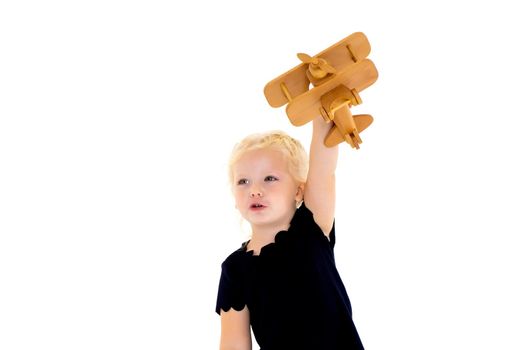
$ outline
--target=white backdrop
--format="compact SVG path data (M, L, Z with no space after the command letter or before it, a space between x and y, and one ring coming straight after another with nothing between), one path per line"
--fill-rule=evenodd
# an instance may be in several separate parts
M231 1L103 1L3 1L0 7L0 349L217 349L221 325L214 311L221 261L247 238L231 201L226 175L227 158L234 143L248 133L272 129L285 130L309 145L310 125L296 128L289 123L284 110L269 107L261 91L267 82L299 63L296 52L315 54L355 31L364 31L373 46L370 56L379 70L379 81L361 94L364 102L353 113L371 113L376 121L363 135L362 150L341 146L338 176L336 259L353 304L355 321L367 350L379 349L525 349L524 223L525 191L522 86L525 77L522 12L515 1L300 1L235 2Z

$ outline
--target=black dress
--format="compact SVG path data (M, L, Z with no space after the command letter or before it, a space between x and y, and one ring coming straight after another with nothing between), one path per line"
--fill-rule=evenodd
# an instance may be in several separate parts
M274 242L262 247L259 256L246 249L247 242L226 258L222 265L216 308L218 315L221 310L228 311L231 307L240 312L247 304L250 314L250 321L255 338L262 350L315 350L339 350L364 349L353 322L351 305L343 283L336 268L333 249L335 244L335 223L328 240L314 220L311 211L303 204L295 213L288 230L278 232Z

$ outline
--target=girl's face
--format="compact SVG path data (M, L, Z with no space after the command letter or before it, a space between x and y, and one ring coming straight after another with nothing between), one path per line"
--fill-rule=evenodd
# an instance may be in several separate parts
M291 218L296 209L296 203L302 200L303 188L289 173L287 161L283 154L277 150L267 149L248 151L233 165L233 191L236 207L240 212L243 218L250 222L254 231L258 228L270 229L275 227L276 230L287 229Z

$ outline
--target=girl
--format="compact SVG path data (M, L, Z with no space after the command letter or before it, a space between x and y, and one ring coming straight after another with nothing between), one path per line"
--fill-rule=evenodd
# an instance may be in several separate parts
M325 148L323 141L331 126L320 117L314 120L309 163L304 149L298 141L281 132L253 135L246 138L234 148L230 161L229 175L236 207L244 218L251 224L252 237L223 261L216 310L221 317L221 329L220 350L234 349L252 350L250 326L261 350L310 350L364 349L353 322L350 302L334 261L335 230L334 223L335 197L335 171L338 153L337 147Z

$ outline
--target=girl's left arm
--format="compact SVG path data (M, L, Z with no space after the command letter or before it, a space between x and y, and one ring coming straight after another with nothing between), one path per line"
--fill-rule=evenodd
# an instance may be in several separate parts
M324 144L324 139L333 125L333 123L326 123L322 117L318 116L312 121L313 127L310 148L308 176L304 191L304 200L305 204L313 213L315 222L319 225L325 235L328 236L333 226L335 209L335 189L336 187L335 174L338 156L338 146L328 148Z

